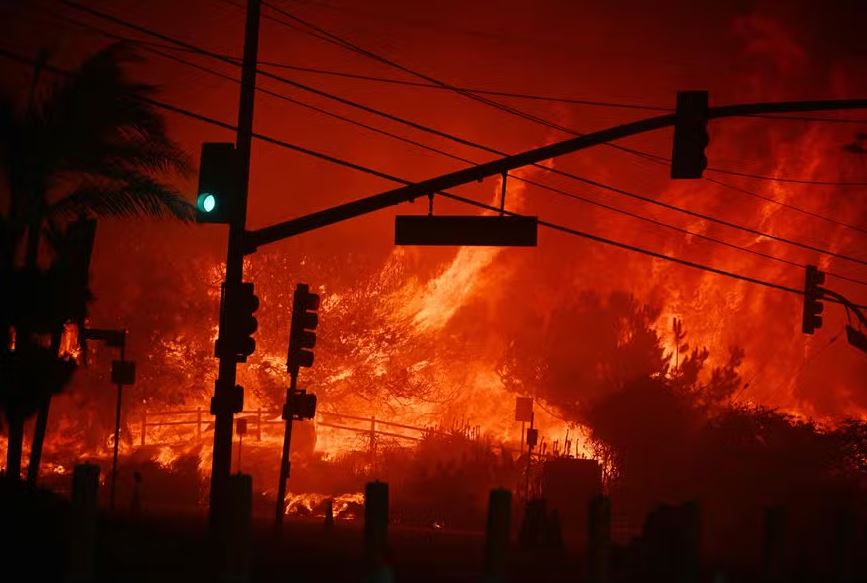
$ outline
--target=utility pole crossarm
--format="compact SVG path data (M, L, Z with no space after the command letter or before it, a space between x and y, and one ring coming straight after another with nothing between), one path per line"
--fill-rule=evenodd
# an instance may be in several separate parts
M675 114L665 114L612 127L488 162L416 183L410 183L401 179L393 180L404 182L405 186L270 226L246 232L244 254L251 254L261 246L391 206L412 201L419 197L433 195L444 190L506 173L521 167L539 163L546 160L630 136L674 125L676 118ZM712 107L708 109L708 118L718 118L778 113L811 112L851 109L867 109L867 99L831 100L753 103Z

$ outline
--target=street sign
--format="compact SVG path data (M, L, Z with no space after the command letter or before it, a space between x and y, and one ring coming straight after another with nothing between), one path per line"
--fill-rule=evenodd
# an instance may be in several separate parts
M516 407L515 420L523 422L531 422L533 414L533 399L528 397L516 397Z
M236 431L238 435L245 435L247 432L247 419L243 418L238 418L236 421Z
M395 245L468 246L537 246L537 217L525 216L480 216L476 215L464 216L447 215L443 216L419 215L395 216Z
M111 383L119 385L133 385L135 382L135 363L131 361L116 360L112 362L111 379Z
M119 348L124 345L126 332L125 330L116 330L93 328L85 328L81 333L84 340L97 340L105 342L107 346L117 348Z

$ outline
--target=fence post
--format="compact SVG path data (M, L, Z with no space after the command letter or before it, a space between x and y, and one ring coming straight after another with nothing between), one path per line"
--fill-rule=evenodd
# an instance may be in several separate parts
M375 472L376 452L375 417L371 415L370 422L370 439L369 450L370 460L371 474L372 476Z
M262 435L262 411L260 406L257 410L257 436L256 434L257 441L261 441Z
M324 522L325 530L328 534L333 530L334 524L334 513L333 506L334 498L329 498L325 500L325 517Z
M140 446L144 446L146 442L147 415L147 411L145 409L142 414L141 434L140 441Z

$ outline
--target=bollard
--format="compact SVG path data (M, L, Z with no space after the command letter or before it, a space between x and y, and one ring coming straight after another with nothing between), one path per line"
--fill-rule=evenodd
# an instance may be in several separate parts
M690 502L676 506L663 504L648 515L642 534L642 568L644 572L642 580L659 581L669 581L673 583L697 583L700 576L700 535L701 531L700 508L698 502Z
M605 583L609 580L611 537L611 508L610 499L606 496L600 495L591 498L588 505L587 528L587 582L592 583Z
M766 509L764 517L764 533L762 553L762 570L763 580L767 583L774 583L782 580L784 575L786 515L785 508L781 506L774 506Z
M691 501L681 505L682 548L683 565L682 563L681 580L685 583L696 583L700 580L701 564L701 507L698 501Z
M380 569L385 563L387 547L388 507L388 484L381 482L375 481L367 484L365 488L364 556L369 569Z
M221 580L227 583L245 583L251 580L252 522L252 479L250 475L238 473L230 476L227 489L228 503L226 527L227 531L222 539L227 542L222 554L225 561Z
M859 557L863 557L857 543L858 527L856 515L851 509L841 508L834 511L833 522L833 531L831 539L831 582L836 583L854 583L857 579L856 566L859 562Z
M324 524L326 532L329 533L333 530L334 525L333 502L334 502L333 498L329 498L325 500L325 515Z
M521 547L527 550L537 550L545 546L549 520L548 516L547 503L545 499L538 498L525 501L523 516L518 535L518 541Z
M92 581L94 577L94 567L100 466L87 463L76 465L73 472L73 479L67 549L67 581L74 582L81 582Z
M504 576L506 569L506 561L508 556L511 524L511 506L512 500L511 491L506 489L493 489L490 493L486 531L485 548L485 575L492 579L498 579Z

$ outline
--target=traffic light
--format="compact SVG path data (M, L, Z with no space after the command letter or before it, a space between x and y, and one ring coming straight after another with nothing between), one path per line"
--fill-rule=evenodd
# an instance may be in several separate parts
M677 104L671 168L671 179L692 179L701 178L707 165L705 150L709 142L709 137L707 129L708 117L708 91L683 91L677 93Z
M318 316L316 312L319 307L320 299L318 294L311 293L307 284L300 283L296 287L294 294L287 363L287 368L291 375L297 375L299 367L311 367L314 360L314 355L312 351L316 343L316 336L314 332L318 325Z
M310 394L303 390L291 391L287 394L287 400L283 407L282 418L285 420L301 420L314 418L316 409L317 399L315 394Z
M224 323L222 327L225 336L217 341L217 351L218 355L233 357L238 362L246 362L247 358L255 351L256 342L252 337L259 325L254 315L259 306L259 298L255 295L253 283L242 282L233 286L227 284L224 305Z
M241 184L240 159L233 143L202 143L199 173L199 182L196 206L197 222L202 223L214 223L229 224L237 210L233 207L237 202Z
M824 296L824 289L820 287L825 282L825 274L812 265L807 265L805 274L804 297L802 327L803 334L813 334L816 330L822 326L822 313L825 306L820 302Z

